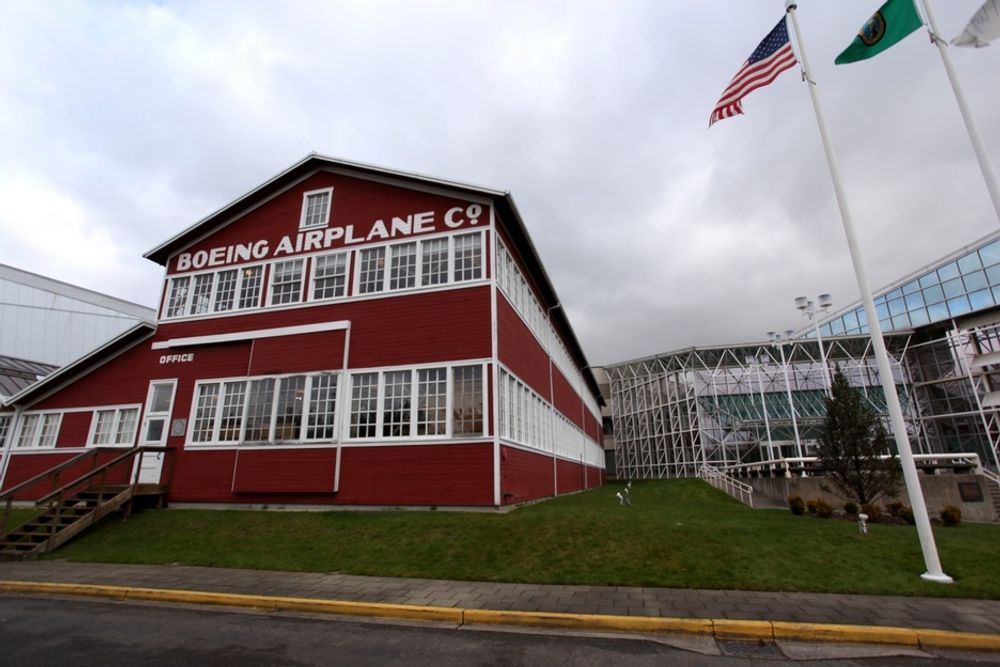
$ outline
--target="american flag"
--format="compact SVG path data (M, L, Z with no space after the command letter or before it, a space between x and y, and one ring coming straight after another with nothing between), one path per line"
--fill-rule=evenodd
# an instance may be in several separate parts
M794 67L797 62L790 45L785 16L756 48L731 80L715 107L710 118L709 128L716 121L743 113L742 106L742 99L751 92L771 83L784 71Z

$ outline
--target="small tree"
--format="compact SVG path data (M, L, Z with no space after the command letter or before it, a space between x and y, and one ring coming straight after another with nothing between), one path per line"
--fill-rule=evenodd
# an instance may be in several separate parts
M831 396L826 402L826 419L818 440L816 454L825 469L830 485L820 485L825 490L861 505L870 504L885 496L893 496L899 488L901 471L894 458L882 459L878 457L891 452L887 435L880 419L866 404L860 391L852 387L838 368L834 374Z

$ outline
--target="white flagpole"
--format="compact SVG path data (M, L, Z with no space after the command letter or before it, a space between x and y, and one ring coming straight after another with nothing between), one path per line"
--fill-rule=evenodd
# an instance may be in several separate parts
M809 90L830 172L846 238L869 326L873 349L875 354L905 481L912 508L927 572L921 575L923 579L941 583L952 583L952 578L943 572L940 562L909 440L894 379L878 317L874 305L872 293L864 269L864 265L847 201L841 182L838 165L831 145L815 85L812 78L795 12L797 6L794 0L785 0L786 12L791 18L798 47L798 53Z
M940 32L928 0L921 0L928 23L932 42L937 46L977 158L994 207L998 222L1000 222L1000 187L987 153L980 134L966 102L965 96L952 64L946 41L940 37Z

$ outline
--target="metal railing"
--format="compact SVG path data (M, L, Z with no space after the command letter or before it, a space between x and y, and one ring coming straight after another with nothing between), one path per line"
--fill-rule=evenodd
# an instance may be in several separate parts
M725 473L739 477L782 477L823 475L824 469L822 462L818 457L794 457L757 462L728 465L721 470ZM939 469L949 469L956 472L971 472L984 475L988 472L981 464L979 455L973 452L930 454L915 454L913 458L917 468L926 472L932 472ZM898 456L883 455L877 458L884 460Z
M711 485L752 508L753 506L753 487L737 480L727 475L721 470L712 466L704 463L699 469L698 476Z

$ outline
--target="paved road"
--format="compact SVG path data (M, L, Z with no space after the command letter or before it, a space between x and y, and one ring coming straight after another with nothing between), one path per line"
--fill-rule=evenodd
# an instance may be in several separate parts
M716 642L705 638L676 638L676 645L640 638L463 630L444 626L363 622L307 616L89 600L0 595L0 659L6 667L64 665L78 667L135 664L151 667L170 665L222 666L325 665L334 664L419 667L553 665L595 666L626 665L630 667L715 665L726 667L758 667L762 664L806 664L818 667L899 667L926 664L930 667L957 667L1000 663L998 654L949 654L941 657L910 649L845 647L841 645L797 644L757 645L739 642Z
M1000 635L1000 601L934 598L624 587L537 585L358 576L322 573L280 572L201 567L81 563L62 561L0 562L0 579L113 585L267 595L479 609L589 613L634 616L650 616L806 622L925 628Z

